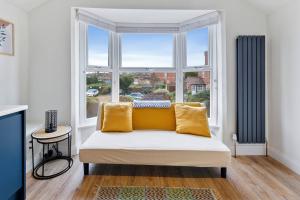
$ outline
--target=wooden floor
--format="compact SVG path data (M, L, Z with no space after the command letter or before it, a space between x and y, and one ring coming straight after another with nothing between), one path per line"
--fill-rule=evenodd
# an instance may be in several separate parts
M49 180L36 180L30 176L32 175L27 173L27 199L41 200L54 199L62 200L67 199L93 199L95 192L97 186L162 186L175 187L214 188L219 198L232 200L236 199L263 200L275 200L279 199L300 200L300 177L278 162L269 157L259 156L249 156L233 158L231 165L228 169L228 175L227 179L219 178L219 169L192 168L182 167L166 167L144 166L97 165L91 167L90 171L91 175L83 177L83 167L76 156L74 159L74 164L71 170L64 174L56 178Z

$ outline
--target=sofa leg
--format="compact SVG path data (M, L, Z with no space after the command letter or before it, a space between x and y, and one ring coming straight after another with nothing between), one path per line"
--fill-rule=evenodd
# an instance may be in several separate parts
M84 175L89 175L89 163L83 163L84 171Z
M221 167L221 176L222 178L226 178L227 176L227 168L225 167Z

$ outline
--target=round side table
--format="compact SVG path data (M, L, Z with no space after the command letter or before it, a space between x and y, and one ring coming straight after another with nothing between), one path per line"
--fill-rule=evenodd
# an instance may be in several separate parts
M69 126L58 126L57 131L50 133L46 133L44 129L39 130L31 134L32 142L32 164L33 168L32 173L33 177L37 179L50 179L58 176L64 173L69 170L72 166L73 162L73 160L71 157L71 134L72 128ZM68 163L66 167L60 171L54 174L49 175L45 175L44 170L45 172L44 167L46 163L51 162L57 160L66 160ZM43 146L43 156L42 161L35 166L34 163L34 139L35 141ZM67 150L67 154L69 155L64 156L59 150L59 142L65 141L66 140L67 140L68 149ZM56 155L54 156L49 156L49 149L49 145L53 145L54 150L56 151ZM45 146L47 146L47 154L48 156L45 156ZM42 172L41 174L37 173L42 166Z

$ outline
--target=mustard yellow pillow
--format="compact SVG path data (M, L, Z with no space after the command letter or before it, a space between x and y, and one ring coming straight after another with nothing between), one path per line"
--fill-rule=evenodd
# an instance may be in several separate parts
M198 102L185 102L183 103L172 103L171 107L169 108L133 108L133 115L132 113L133 121L133 129L136 130L165 130L176 131L175 106L176 104L193 106L198 107L202 105Z
M132 104L130 103L105 103L103 107L103 122L101 131L106 132L128 132L132 131Z
M176 126L176 132L179 133L187 134L191 134L208 137L211 137L208 121L207 114L207 109L204 107L194 107L186 105L182 105L179 104L175 105Z

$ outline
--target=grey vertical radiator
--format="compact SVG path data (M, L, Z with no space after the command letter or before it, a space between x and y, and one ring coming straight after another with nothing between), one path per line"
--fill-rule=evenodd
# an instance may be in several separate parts
M237 105L237 141L240 143L265 143L265 36L239 36L237 39Z

